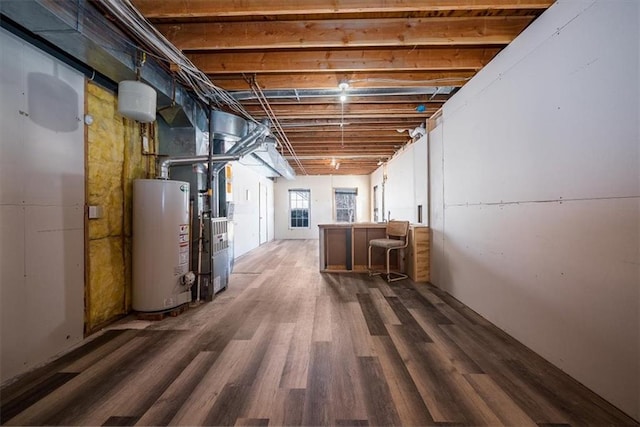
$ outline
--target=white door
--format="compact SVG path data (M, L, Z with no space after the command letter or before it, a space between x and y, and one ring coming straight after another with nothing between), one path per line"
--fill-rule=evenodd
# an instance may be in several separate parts
M267 187L261 183L259 185L259 244L261 245L267 242L268 238L267 219Z

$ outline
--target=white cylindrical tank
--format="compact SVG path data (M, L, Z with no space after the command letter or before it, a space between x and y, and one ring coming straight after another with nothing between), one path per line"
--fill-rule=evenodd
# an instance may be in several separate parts
M138 81L125 80L119 83L118 94L118 112L125 117L144 123L149 123L156 120L156 110L157 94L155 90L150 86Z
M181 277L189 271L189 183L180 181L143 179L133 181L133 271L132 306L134 310L147 312L168 310L191 300L191 290L182 284Z

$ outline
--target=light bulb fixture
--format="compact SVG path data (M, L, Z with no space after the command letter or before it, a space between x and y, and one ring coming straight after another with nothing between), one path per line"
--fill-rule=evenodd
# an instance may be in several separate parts
M338 162L337 164L336 162L335 168L337 171L340 167L340 162Z
M347 100L347 96L346 91L349 87L349 83L344 81L339 83L338 88L341 92L339 98L339 99L341 103L345 103Z

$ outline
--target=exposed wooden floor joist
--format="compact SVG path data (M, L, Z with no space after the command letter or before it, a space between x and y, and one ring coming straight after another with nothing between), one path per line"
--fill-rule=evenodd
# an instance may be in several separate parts
M134 4L151 23L218 86L226 90L241 103L253 118L303 122L313 118L332 121L347 120L355 125L389 117L406 121L405 126L379 121L377 127L381 134L401 128L409 129L426 128L427 122L449 98L533 22L554 0L300 0L232 0L221 2L198 0L163 1L149 0L132 0ZM378 161L371 163L358 158L345 159L340 170L333 168L333 158L344 154L340 148L332 144L330 136L316 136L316 144L323 147L323 161L304 159L309 154L302 142L285 127L289 144L282 144L280 148L298 174L369 174L379 167ZM359 146L360 152L387 162L411 138L405 132L403 142L395 147L374 147L380 138L372 137L369 144ZM252 90L263 93L271 109L256 104ZM344 127L345 137L357 136L358 126ZM372 98L359 107L361 95ZM341 95L347 98L342 115ZM436 97L440 104L430 103Z

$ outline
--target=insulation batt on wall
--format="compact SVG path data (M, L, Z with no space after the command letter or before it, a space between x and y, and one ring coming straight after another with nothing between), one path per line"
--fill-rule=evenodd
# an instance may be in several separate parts
M86 329L89 333L105 323L126 313L131 308L131 205L132 183L135 178L144 178L146 159L142 156L140 146L140 124L123 118L117 111L117 98L115 94L90 81L87 85L87 112L94 117L94 123L87 127L88 162L87 169L87 204L103 207L103 216L89 221L88 270Z

